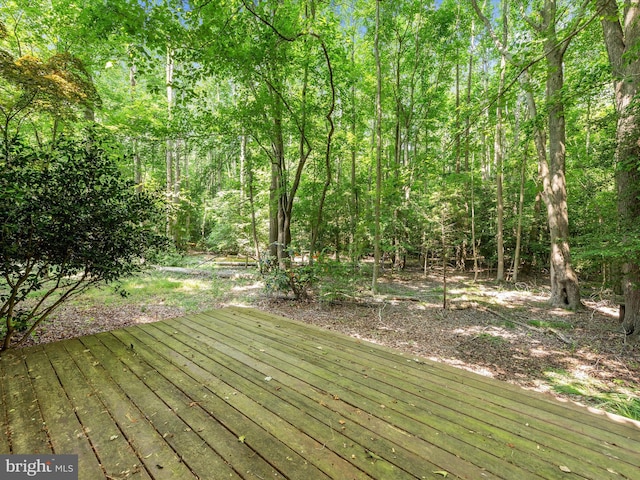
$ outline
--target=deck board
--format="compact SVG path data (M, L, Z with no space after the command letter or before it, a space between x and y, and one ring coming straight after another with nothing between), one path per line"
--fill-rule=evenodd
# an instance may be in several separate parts
M245 478L334 479L413 479L454 478L478 479L579 478L596 480L640 478L640 423L582 407L438 363L406 356L393 350L252 309L228 308L5 353L0 359L0 421L6 434L0 441L0 453L78 453L80 478L201 479Z

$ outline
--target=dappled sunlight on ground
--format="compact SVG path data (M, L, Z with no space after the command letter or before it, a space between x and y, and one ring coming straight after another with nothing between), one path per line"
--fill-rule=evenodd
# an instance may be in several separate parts
M235 293L239 293L254 292L264 289L264 283L262 282L255 282L255 283L248 285L238 285L231 288L231 291Z
M193 292L200 291L211 290L212 286L210 281L199 279L187 279L182 281L180 286L179 291L186 292Z

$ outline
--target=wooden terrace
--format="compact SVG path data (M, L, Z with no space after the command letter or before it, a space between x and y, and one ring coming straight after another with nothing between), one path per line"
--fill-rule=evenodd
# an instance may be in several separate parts
M0 358L0 454L71 453L79 455L79 479L225 479L229 478L313 480L320 479L530 479L640 479L640 423L582 407L438 363L408 357L390 349L255 310L228 308L5 353Z

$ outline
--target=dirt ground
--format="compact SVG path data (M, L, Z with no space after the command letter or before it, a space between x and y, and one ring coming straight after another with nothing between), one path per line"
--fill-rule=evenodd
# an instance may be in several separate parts
M584 403L598 404L594 397L607 391L623 396L636 396L640 390L640 345L628 345L618 319L618 307L605 292L583 292L583 308L576 312L550 308L547 303L549 289L544 280L501 285L487 279L474 282L471 274L451 275L447 282L448 306L443 309L443 285L440 273L425 278L421 271L404 272L383 276L380 287L381 294L374 296L365 291L327 301L317 298L303 301L267 296L257 282L253 289L242 288L242 297L231 294L224 302L208 306L212 308L232 304L243 304L398 349L413 355L443 362L535 390L546 391ZM79 312L72 307L64 307L57 314L56 327L52 324L38 338L39 343L178 316L184 313L178 308L155 305L121 307L95 307Z

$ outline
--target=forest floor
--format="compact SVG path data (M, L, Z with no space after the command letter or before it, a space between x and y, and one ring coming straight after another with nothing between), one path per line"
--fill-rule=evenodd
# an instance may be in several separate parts
M387 273L380 280L380 294L374 295L364 289L341 297L332 294L330 301L318 294L305 301L267 295L260 279L239 278L220 296L214 296L189 308L189 312L230 305L250 306L397 349L412 356L432 359L525 387L638 418L640 414L640 345L628 345L618 319L618 307L605 292L583 292L583 308L576 312L548 307L549 288L544 279L523 281L515 285L486 279L473 280L473 274L451 272L447 281L447 309L443 308L443 284L441 272L426 276L419 270ZM156 299L150 302L107 305L81 303L64 306L30 343L46 342L183 315L186 309Z

